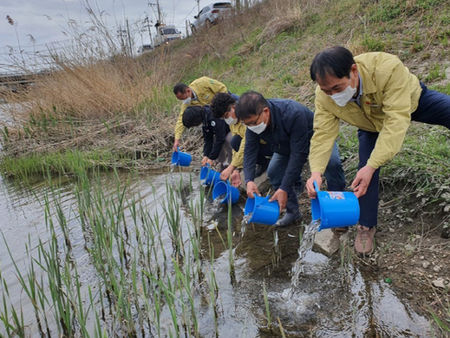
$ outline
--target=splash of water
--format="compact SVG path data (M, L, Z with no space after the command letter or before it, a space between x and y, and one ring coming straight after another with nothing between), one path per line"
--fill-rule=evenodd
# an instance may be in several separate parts
M246 231L246 229L247 225L252 217L252 213L247 214L249 215L244 215L242 220L241 227L241 237L243 237Z
M243 216L242 224L243 223L248 224L251 218L252 218L252 214L254 213L250 213L248 214Z
M212 203L212 212L215 213L219 212L222 208L223 205L221 204L222 200L226 197L226 193L221 195L220 195L213 200Z
M291 285L289 293L292 295L298 284L298 280L301 273L303 273L303 267L302 262L307 253L307 252L311 250L314 243L314 238L321 224L320 219L316 220L313 220L310 224L306 226L303 235L301 244L298 250L299 256L294 265L292 269L292 274Z
M226 193L221 195L220 195L213 200L212 205L213 207L218 208L220 205L222 201L223 201L227 194Z

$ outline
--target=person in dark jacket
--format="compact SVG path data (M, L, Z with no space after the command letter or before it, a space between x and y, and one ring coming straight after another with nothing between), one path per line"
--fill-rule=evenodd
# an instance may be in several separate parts
M183 115L182 120L184 127L189 128L202 125L203 138L204 142L203 153L202 166L209 165L214 166L219 162L221 165L221 170L227 167L231 161L232 151L230 141L232 136L229 127L225 121L214 117L211 112L209 106L191 106L186 109Z
M306 107L293 100L281 99L265 99L261 93L250 91L242 95L236 105L235 114L247 126L244 156L244 174L247 187L247 196L254 199L254 194L260 195L258 188L254 182L256 161L261 139L270 144L274 153L267 170L270 182L275 191L270 201L277 200L280 206L280 211L286 208L285 216L278 220L275 226L287 226L301 219L296 191L292 188L296 182L300 180L303 167L307 160L309 153L310 140L313 134L313 123L314 113ZM335 191L342 191L345 187L345 181L344 172L341 164L337 145L335 144L332 155L324 175L327 180L328 190Z

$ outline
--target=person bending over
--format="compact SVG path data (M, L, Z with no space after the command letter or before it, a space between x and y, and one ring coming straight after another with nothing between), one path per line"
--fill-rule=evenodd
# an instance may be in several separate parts
M242 95L236 105L236 116L247 126L244 156L244 174L247 187L247 194L250 198L254 198L254 194L260 195L258 188L254 182L256 161L262 139L272 147L273 155L267 170L270 182L275 191L270 200L277 200L281 211L286 207L286 212L282 218L277 221L276 226L287 226L301 219L296 189L293 189L294 183L300 179L303 167L308 158L310 142L313 132L313 123L314 113L306 107L295 101L284 99L265 99L261 93L250 91ZM325 173L329 190L338 191L345 190L345 179L336 143Z

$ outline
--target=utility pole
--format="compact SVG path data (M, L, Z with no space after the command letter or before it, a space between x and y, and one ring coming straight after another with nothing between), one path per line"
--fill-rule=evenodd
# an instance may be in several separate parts
M130 30L129 26L128 19L126 19L127 31L128 42L129 48L129 56L133 57L132 43L131 39Z
M197 4L198 9L197 14L200 12L200 0L194 0L198 3Z
M153 48L153 40L150 27L150 22L149 17L147 13L144 14L146 14L146 18L144 20L144 24L148 30L149 38L150 38L150 42Z
M124 40L124 35L126 34L126 30L121 28L123 27L120 25L119 24L119 29L117 31L118 37L120 40L122 54L126 54L126 46Z
M162 22L162 15L161 8L159 2L159 0L156 0L156 3L152 3L148 2L148 6L155 7L156 7L157 19L161 24Z

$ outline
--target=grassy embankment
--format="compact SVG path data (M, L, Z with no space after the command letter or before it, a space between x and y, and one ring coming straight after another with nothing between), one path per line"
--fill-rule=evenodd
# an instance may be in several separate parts
M70 173L96 166L146 169L160 166L160 162L167 163L173 140L173 128L178 112L177 102L171 91L173 84L180 81L187 83L198 77L206 75L224 82L232 92L240 94L249 89L260 91L267 97L293 98L313 109L313 94L314 86L309 77L309 65L314 55L325 47L338 44L347 46L356 54L369 51L383 51L397 54L426 84L443 92L450 93L449 79L445 79L445 67L449 67L450 9L443 0L415 0L411 1L383 0L378 2L349 0L336 2L328 1L278 0L259 5L236 17L194 37L188 38L135 59L117 57L111 62L94 62L79 50L66 50L64 55L54 54L54 60L62 70L46 78L26 93L7 98L11 102L19 102L10 111L16 125L2 128L3 157L0 164L3 172L14 177L27 177L44 172ZM413 125L401 153L385 168L384 179L393 185L411 184L425 196L432 196L423 200L425 204L431 201L441 210L450 207L450 189L445 183L449 175L448 166L444 165L449 156L448 144L449 132L440 127ZM343 128L341 143L342 152L349 175L355 171L355 140L354 128ZM185 134L183 146L186 151L198 153L199 135L192 132Z

